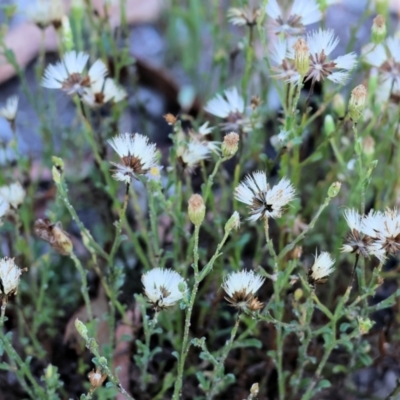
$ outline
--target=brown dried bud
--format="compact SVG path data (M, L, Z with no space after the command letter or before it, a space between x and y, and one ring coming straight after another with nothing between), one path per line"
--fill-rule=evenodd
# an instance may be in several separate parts
M372 31L372 39L373 43L378 44L382 42L386 37L387 32L386 25L386 21L383 15L377 15L377 17L373 20Z
M59 253L63 255L70 255L73 249L73 245L67 232L62 229L61 221L54 224L48 219L37 219L34 224L34 231L37 236L43 240L47 242Z
M189 217L191 221L194 225L201 225L204 219L206 209L202 196L198 194L193 194L190 198L188 202L188 211Z
M259 107L262 103L262 101L259 96L252 96L250 103L250 105L253 110Z
M248 302L247 304L247 308L251 311L257 311L263 308L264 307L264 303L260 302L257 297L252 297Z
M96 371L91 371L88 376L91 386L91 390L93 391L99 387L103 384L107 377L107 374L102 374L99 369L96 369Z
M177 119L173 114L169 113L168 113L164 115L164 118L169 125L174 125L176 123Z

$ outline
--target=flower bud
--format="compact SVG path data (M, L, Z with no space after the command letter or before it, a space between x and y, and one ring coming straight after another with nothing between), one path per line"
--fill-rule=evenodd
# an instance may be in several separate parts
M375 150L375 141L372 136L368 135L362 140L362 148L363 152L366 156L370 156L374 154Z
M89 339L88 335L88 331L85 325L77 318L75 321L75 326L78 332L85 341L88 341Z
M373 321L368 318L362 319L364 318L358 317L358 323L360 334L363 335L367 334L370 330L374 324L374 321Z
M102 385L106 379L107 378L107 374L102 374L100 370L98 369L95 370L97 371L91 371L88 376L90 383L92 391L93 391Z
M188 212L190 220L193 224L198 226L199 225L203 222L205 215L206 208L202 197L198 194L195 194L190 197L188 204Z
M336 197L340 190L341 186L341 182L337 182L339 181L332 183L328 190L328 195L331 199L332 198Z
M259 384L257 383L255 383L251 386L250 391L251 395L254 397L258 396L259 390Z
M340 93L337 93L333 98L332 102L332 106L334 111L337 115L339 118L344 117L344 116L346 112L346 106L345 101L343 97Z
M309 53L309 49L305 40L301 38L299 38L294 45L293 48L295 51L295 65L297 70L300 74L301 76L305 76L307 73L309 69L310 62Z
M301 288L297 288L294 293L294 298L297 302L298 301L303 297L303 290Z
M328 113L325 117L324 122L324 134L328 137L330 137L335 131L335 123L331 115L329 114Z
M372 41L374 44L378 44L382 42L386 37L387 32L386 25L386 21L383 15L379 14L374 18L372 27L371 31L372 35Z
M13 259L6 257L1 259L0 260L0 298L9 296L17 293L17 291L22 271L15 263Z
M239 135L234 132L232 132L224 136L224 139L221 146L221 152L223 157L226 158L231 158L235 155L238 150Z
M238 212L236 211L235 211L225 225L225 232L230 232L231 230L235 230L239 228L240 224L240 217Z
M350 99L349 104L349 114L351 119L355 122L359 120L365 107L367 96L367 90L365 86L361 84L352 90Z

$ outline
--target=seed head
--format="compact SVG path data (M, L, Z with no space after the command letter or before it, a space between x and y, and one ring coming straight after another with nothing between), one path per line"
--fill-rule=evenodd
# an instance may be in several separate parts
M97 367L96 371L91 371L88 376L91 386L92 392L103 384L107 377L107 374L102 374L100 370Z
M0 259L0 298L7 297L11 295L17 294L17 291L22 271L15 263L13 259L7 257Z
M41 239L49 243L59 254L64 255L70 255L73 250L73 245L68 233L63 230L61 222L58 222L54 224L48 219L37 219L34 224L34 231L37 236Z

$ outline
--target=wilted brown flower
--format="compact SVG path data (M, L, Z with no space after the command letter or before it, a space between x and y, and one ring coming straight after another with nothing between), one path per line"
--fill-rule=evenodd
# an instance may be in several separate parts
M43 240L47 242L59 253L63 255L70 255L73 249L73 245L71 241L68 233L63 230L61 222L54 224L48 219L37 219L34 224L34 231L37 236Z

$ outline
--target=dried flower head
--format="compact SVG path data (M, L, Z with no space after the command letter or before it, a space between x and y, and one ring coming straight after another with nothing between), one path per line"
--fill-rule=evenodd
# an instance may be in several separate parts
M49 243L59 254L64 255L70 255L73 249L73 245L69 235L65 230L64 232L61 222L58 222L54 224L48 219L37 219L34 224L34 231L37 236L41 239Z
M313 0L295 0L291 8L290 12L284 12L278 4L277 0L268 0L265 10L266 14L272 19L272 29L277 35L282 33L288 36L301 35L305 30L305 26L306 26L319 21L322 17L317 1Z
M169 113L168 113L164 115L164 118L166 122L170 125L174 125L176 123L177 119L173 114Z
M88 375L92 391L96 390L98 387L102 386L102 385L107 378L107 374L103 373L97 368L96 371L91 371Z
M18 96L12 96L7 99L5 106L0 109L0 115L4 118L11 122L15 121L18 108L18 105L19 101Z
M26 193L24 189L19 182L16 182L9 185L4 186L0 187L0 197L2 197L9 205L11 208L16 209L23 203Z
M261 10L258 8L253 8L246 6L242 8L238 8L234 7L228 9L227 15L228 21L234 25L241 26L246 25L250 27L256 25L258 19L261 14Z
M292 185L288 179L284 178L276 185L271 188L267 182L267 177L265 173L261 171L257 171L249 175L239 184L235 190L235 198L240 201L248 205L250 210L251 215L248 219L254 221L263 218L278 218L281 216L283 209L295 196L295 191Z
M379 76L378 80L379 82L378 90L376 94L378 101L386 101L392 93L400 92L400 38L396 37L389 37L384 42L377 45L371 44L364 47L363 52L365 61L372 66L378 68Z
M1 219L6 215L9 210L10 206L8 202L1 196L0 197L0 226L1 224Z
M7 297L14 294L17 294L17 291L22 271L15 263L13 259L7 257L0 259L0 297Z
M183 277L178 273L169 269L155 268L142 275L142 281L145 294L149 301L156 310L162 310L174 306L178 301L182 299L187 290L187 286Z
M224 91L224 95L217 94L213 99L209 100L204 108L206 112L221 118L230 119L241 117L244 111L244 107L245 107L243 98L239 94L235 86Z
M62 17L64 16L64 6L62 0L32 0L26 10L29 19L36 24L39 28L44 29L49 26L53 25L55 29L59 29L61 26Z
M334 30L325 30L319 29L308 34L306 40L310 53L310 67L305 79L305 81L311 80L313 83L323 81L327 79L331 80L332 82L342 84L346 82L350 72L357 64L355 53L349 53L331 60L328 57L333 50L337 47L339 40L334 34Z
M221 146L221 150L222 156L226 158L230 158L234 156L237 153L239 140L240 138L238 134L234 132L232 132L226 135L225 135Z
M126 91L123 88L116 84L114 80L110 78L103 78L105 79L98 80L91 84L91 86L83 90L82 100L92 108L96 108L101 106L111 101L114 103L116 103L123 100L127 95Z
M328 252L323 252L318 256L316 253L315 260L313 266L309 269L308 276L308 280L309 284L313 287L317 284L322 284L326 282L329 276L334 270L333 263L334 265L335 261Z
M66 53L61 61L54 65L50 65L46 68L42 82L42 86L51 89L60 89L64 91L69 95L80 94L78 95L83 95L85 89L89 88L98 81L102 81L107 74L108 73L106 65L101 60L97 60L90 68L88 72L84 73L85 67L89 58L89 55L82 52L71 51Z
M232 272L225 278L222 287L227 295L225 298L231 305L243 311L245 310L254 311L260 310L263 306L263 303L259 302L255 294L262 285L265 279L265 278L251 271Z
M191 221L194 225L201 225L204 219L205 215L206 208L202 196L198 194L194 194L189 198L188 205L188 214Z
M293 39L286 39L278 38L273 44L271 48L270 54L271 66L272 77L278 79L293 82L298 82L300 78L300 74L296 68L294 48L293 47L294 43Z
M374 211L367 216L361 216L355 209L349 209L344 212L345 218L350 230L341 249L342 252L346 252L358 254L366 258L372 255L376 256L380 260L385 260L385 251L376 246L373 237L372 237L365 233L365 227L367 223L369 229L367 231L371 233L375 229L370 225L374 218Z
M201 142L197 140L192 138L187 142L183 142L178 145L176 154L179 162L184 170L190 173L192 173L201 161L209 159L211 154L211 150L206 142Z
M116 180L128 183L138 175L146 174L150 169L156 165L157 152L155 144L149 143L149 139L141 134L135 133L136 134L125 133L116 136L107 141L121 158L122 164L110 162L115 168L113 176Z
M363 224L362 228L365 233L374 239L373 250L378 251L383 251L388 254L395 255L400 249L400 215L396 209L387 209L384 213L371 211L363 220Z

